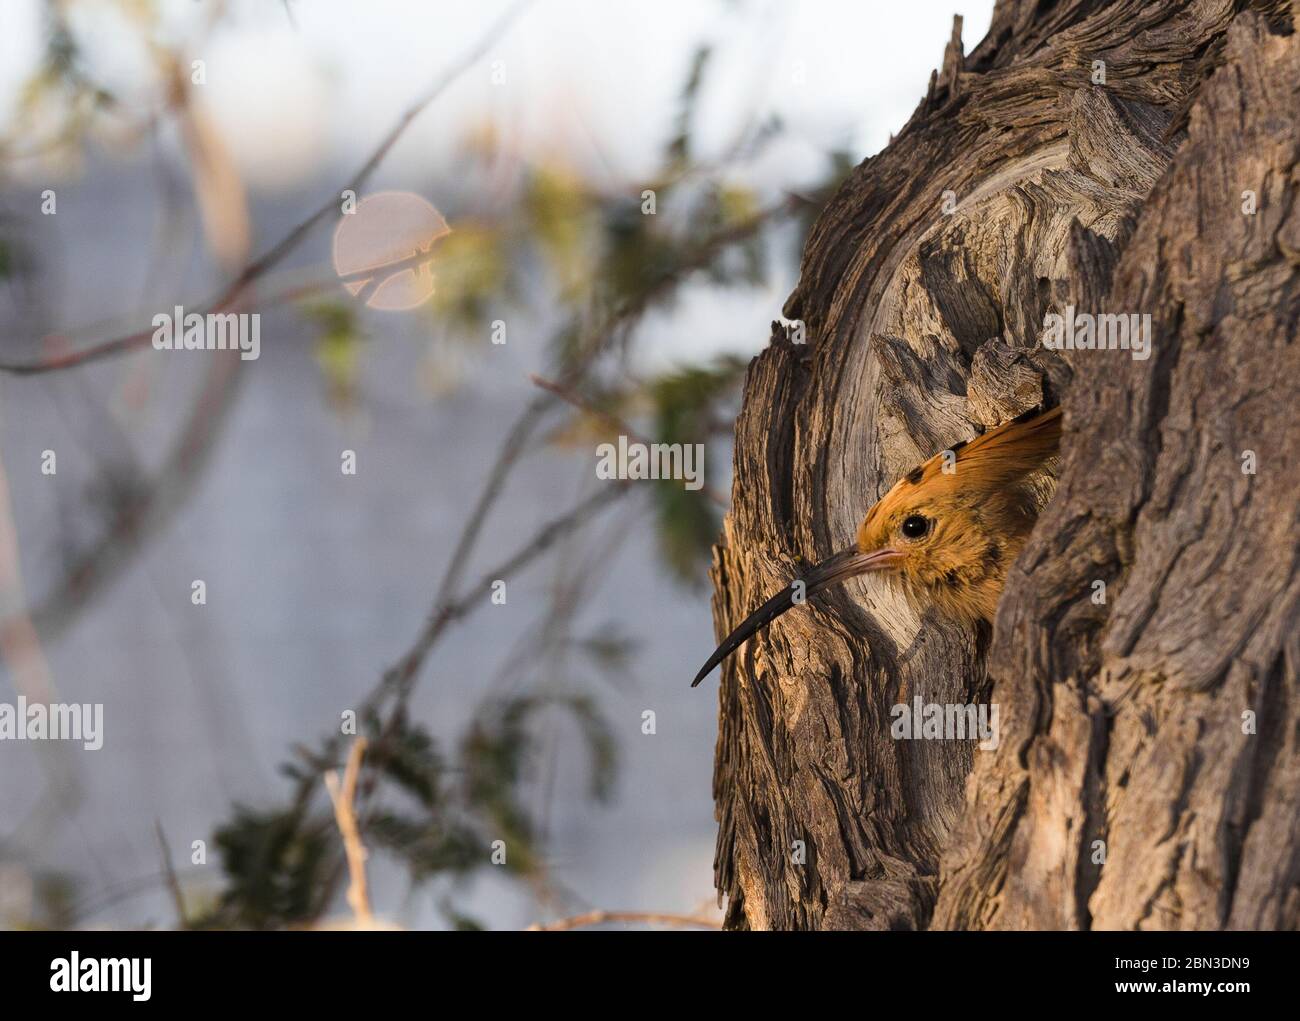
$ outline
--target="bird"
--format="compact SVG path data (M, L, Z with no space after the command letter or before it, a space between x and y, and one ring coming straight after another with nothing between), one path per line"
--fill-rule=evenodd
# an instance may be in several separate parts
M938 453L907 473L867 512L858 528L854 545L822 561L764 603L731 632L701 668L690 686L695 687L720 663L763 627L819 591L855 576L875 571L900 589L905 599L920 613L932 606L961 622L992 621L1009 571L1036 522L1043 496L1031 481L1040 468L1050 471L1060 446L1062 415L1060 406L1045 411L1039 406L969 441L964 441Z

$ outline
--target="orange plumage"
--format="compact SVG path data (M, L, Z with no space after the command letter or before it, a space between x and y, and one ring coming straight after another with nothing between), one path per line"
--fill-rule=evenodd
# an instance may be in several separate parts
M933 456L898 482L868 513L857 531L857 548L863 552L890 548L901 554L882 573L902 584L910 601L920 610L933 603L948 614L970 621L982 619L992 622L1010 565L1015 561L1036 520L1041 497L1029 481L1058 451L1061 432L1060 407L1034 417L1022 416L969 441ZM917 536L905 533L918 530L916 518L925 522L925 531Z
M869 510L858 529L855 546L835 554L753 612L724 640L694 679L693 686L756 631L821 589L859 574L876 571L899 587L918 613L933 607L952 617L969 622L993 620L1010 565L1015 561L1032 529L1044 496L1040 469L1048 469L1059 448L1062 411L1058 408L1042 413L1031 412L928 459L901 479Z

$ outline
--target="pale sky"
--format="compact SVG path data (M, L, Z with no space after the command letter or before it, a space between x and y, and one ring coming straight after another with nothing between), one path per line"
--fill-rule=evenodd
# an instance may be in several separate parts
M808 140L807 152L790 145L775 158L815 174L817 153L844 142L863 157L880 149L913 111L942 55L955 11L963 14L968 52L988 28L992 0L915 0L911 3L753 0L663 0L650 6L604 0L534 0L479 68L471 71L412 128L392 159L395 166L455 158L451 141L487 122L526 156L556 154L630 178L651 169L669 130L691 54L701 39L715 44L715 61L700 108L699 135L705 146L723 147L749 111L780 113L795 138ZM275 0L230 0L231 15L209 41L189 47L190 56L208 63L203 98L222 124L253 186L286 187L315 166L354 159L376 141L395 116L510 5L496 0L460 2L401 0L292 0L289 13ZM147 51L133 43L118 4L100 0L71 4L72 21L97 75L131 101L152 77ZM0 45L0 128L8 135L17 91L35 69L43 31L39 0L5 0ZM158 5L168 39L197 39L208 2L162 0ZM500 62L506 81L492 84L493 62Z
M955 12L963 14L966 52L985 35L993 0L851 0L661 0L653 5L607 0L533 0L489 53L414 122L383 164L374 182L419 191L437 206L436 181L456 180L465 136L491 128L502 150L523 162L566 163L605 190L638 194L672 132L692 55L701 41L713 44L713 59L694 123L698 159L722 154L747 122L780 115L786 135L730 177L761 192L823 181L828 150L845 146L859 159L879 151L912 114L942 58ZM343 178L366 156L402 111L469 50L510 5L502 0L292 0L289 13L278 0L230 0L230 15L212 35L203 31L209 0L159 0L166 41L206 64L206 83L195 92L218 124L249 189L266 196L291 195L322 169ZM796 280L781 277L760 288L717 289L702 281L682 287L672 315L651 314L641 327L640 368L651 371L718 353L753 353ZM119 2L82 0L69 6L93 73L130 104L153 95L149 52L133 40ZM0 42L0 132L12 136L12 113L19 89L37 65L42 29L39 0L4 0ZM41 185L77 167L24 166L21 176ZM137 146L133 158L150 159L150 146Z

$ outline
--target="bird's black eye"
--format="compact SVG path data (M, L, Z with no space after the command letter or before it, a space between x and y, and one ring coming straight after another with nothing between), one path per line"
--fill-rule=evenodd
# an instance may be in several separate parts
M901 531L903 536L910 539L918 539L923 537L928 533L931 523L926 517L919 515L910 515L902 522Z

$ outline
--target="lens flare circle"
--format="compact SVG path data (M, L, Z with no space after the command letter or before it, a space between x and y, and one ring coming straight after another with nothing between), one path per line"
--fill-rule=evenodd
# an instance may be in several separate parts
M334 269L348 292L371 308L388 311L402 311L415 308L428 300L435 291L432 248L439 239L451 232L446 220L434 206L421 196L406 191L387 191L366 196L358 202L354 211L342 215L333 237L332 254Z

